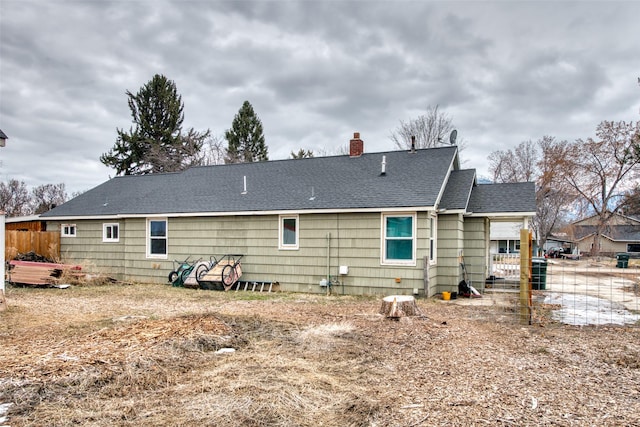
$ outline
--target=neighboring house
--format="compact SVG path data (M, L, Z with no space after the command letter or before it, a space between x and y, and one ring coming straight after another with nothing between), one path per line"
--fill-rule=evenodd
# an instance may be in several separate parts
M491 222L509 219L525 224L535 213L534 183L506 184L477 184L475 170L460 170L457 146L439 148L364 154L363 142L356 133L350 143L350 155L264 162L196 167L177 173L117 177L41 215L47 222L47 229L61 231L61 253L74 263L86 262L120 279L133 281L166 283L173 261L229 254L243 254L243 281L277 281L283 291L321 292L320 281L330 276L341 280L337 291L349 294L415 294L431 296L446 290L456 290L461 277L460 254L471 268L473 279L483 283L487 273L489 257L489 231Z
M636 257L640 256L640 218L615 213L612 217L602 232L600 243L600 254L613 256L617 253L629 253ZM586 254L591 252L594 242L594 238L598 217L595 215L573 223L570 228L574 241L581 253Z
M8 138L4 132L0 129L0 147L5 147L6 143L6 141Z
M500 253L505 254L520 253L520 230L528 226L528 224L522 221L492 221L490 229L490 253L495 254Z

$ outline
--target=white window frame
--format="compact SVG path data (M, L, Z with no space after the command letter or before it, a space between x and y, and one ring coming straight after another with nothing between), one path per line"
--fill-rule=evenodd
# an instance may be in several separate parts
M120 230L119 223L103 223L103 236L102 241L111 243L112 242L119 242L120 232ZM111 230L111 237L108 236L108 230ZM114 233L113 230L117 230L115 234L117 235L117 237L113 237Z
M410 266L416 266L417 228L417 214L414 212L409 212L407 213L404 212L400 213L383 213L381 216L381 248L380 246L381 254L381 265ZM412 259L408 260L390 259L386 259L386 244L387 240L386 231L386 222L387 218L393 218L396 217L412 217Z
M280 215L279 218L279 246L278 246L280 250L299 250L299 240L300 226L299 215ZM283 240L284 226L284 221L290 219L294 219L296 223L295 238L295 244L285 244Z
M156 259L167 259L168 257L169 248L168 233L169 233L168 226L168 218L147 218L146 225L146 257ZM161 239L161 236L151 236L151 222L165 222L165 234L164 238L165 242L165 254L151 254L151 239Z
M77 228L76 224L61 224L61 237L76 237L77 233Z
M429 263L433 265L437 263L437 215L433 214L429 216L430 233L429 242Z

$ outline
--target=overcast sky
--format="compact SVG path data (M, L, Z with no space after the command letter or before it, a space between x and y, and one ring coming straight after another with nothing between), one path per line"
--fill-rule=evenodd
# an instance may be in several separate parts
M115 145L117 128L128 130L133 123L125 91L135 93L157 73L174 81L184 104L184 128L210 129L214 135L222 135L245 100L249 100L262 121L270 159L282 159L300 148L331 153L346 145L355 131L360 132L366 153L394 150L389 134L401 123L424 113L428 106L437 106L450 117L467 147L462 154L465 168L476 168L480 176L488 176L487 157L494 150L512 148L523 141L549 135L568 140L592 137L601 120L638 120L640 107L640 1L507 2L361 1L138 1L0 0L0 128L10 138L0 152L0 180L18 179L31 188L43 184L65 183L68 194L89 189L114 176L114 171L99 163L99 156Z

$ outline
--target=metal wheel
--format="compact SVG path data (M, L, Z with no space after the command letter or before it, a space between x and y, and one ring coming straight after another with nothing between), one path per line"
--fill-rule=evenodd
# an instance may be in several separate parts
M206 264L201 264L196 267L196 269L195 276L197 281L199 281L203 280L204 276L208 273L209 269Z
M225 287L229 287L234 284L235 278L235 272L234 267L230 265L227 265L223 268L222 273L222 282Z
M178 273L175 271L171 271L168 276L168 281L171 283L175 282L178 278Z

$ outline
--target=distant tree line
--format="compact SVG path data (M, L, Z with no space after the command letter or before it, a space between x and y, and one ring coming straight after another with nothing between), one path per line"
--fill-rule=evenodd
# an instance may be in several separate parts
M35 215L46 212L54 206L64 203L67 199L67 195L64 183L56 184L46 184L38 186L29 191L24 181L19 181L11 178L8 182L0 182L0 210L3 210L8 217Z
M596 128L596 138L578 139L572 142L556 140L553 136L546 136L535 142L530 140L521 142L515 149L495 151L489 155L490 169L494 182L504 183L532 181L536 183L536 201L537 211L532 224L539 239L538 243L542 248L553 231L565 224L569 217L595 216L597 224L593 239L592 255L598 256L601 238L613 215L620 213L631 216L640 216L640 122L603 121Z

